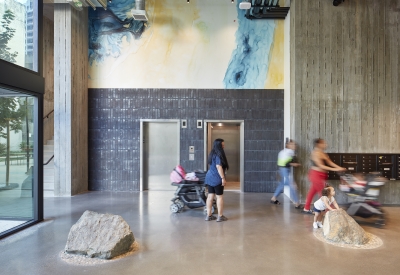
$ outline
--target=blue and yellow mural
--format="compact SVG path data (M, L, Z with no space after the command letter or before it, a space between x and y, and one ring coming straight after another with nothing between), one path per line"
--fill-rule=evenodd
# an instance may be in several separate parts
M283 21L273 20L249 20L244 17L244 11L239 9L237 1L233 4L226 0L191 0L189 4L185 0L146 1L146 11L150 19L146 23L133 20L131 10L135 8L135 0L113 0L107 10L98 9L89 11L89 88L196 88L263 89L283 89L283 42L284 36Z

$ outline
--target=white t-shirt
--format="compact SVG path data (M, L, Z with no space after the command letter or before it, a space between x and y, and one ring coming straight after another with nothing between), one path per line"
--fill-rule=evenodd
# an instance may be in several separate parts
M294 152L295 154L294 150L287 148L285 148L279 152L278 157L277 165L281 167L290 167L288 164L293 160Z
M335 201L335 199L332 195L331 200L330 202L329 199L327 196L322 196L321 198L314 203L314 207L319 210L321 210L321 211L326 209L325 204L322 199L322 198L326 198L328 202L329 206L330 205Z

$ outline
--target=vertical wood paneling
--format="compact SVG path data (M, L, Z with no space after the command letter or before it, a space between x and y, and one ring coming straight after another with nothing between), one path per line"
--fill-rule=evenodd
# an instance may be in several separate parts
M358 0L346 1L335 8L329 0L303 0L301 1L291 1L291 105L294 138L300 144L299 155L305 165L298 172L298 180L303 197L308 189L309 183L307 179L308 160L313 138L320 137L326 139L329 145L328 152L379 153L400 153L399 123L400 107L399 85L400 77L399 71L400 1L384 0L380 1L368 0ZM385 203L400 203L400 197L385 194ZM399 193L395 184L389 184L385 192L392 194Z
M72 82L71 81L72 89L72 99L71 127L73 127L71 144L72 156L71 160L72 170L75 171L71 180L72 193L76 194L87 190L88 173L87 171L88 159L87 155L88 141L88 115L87 111L88 107L88 86L87 82L88 70L88 59L87 55L88 43L88 29L87 25L88 19L88 15L87 8L80 12L72 9L71 19L72 23L71 34L71 50ZM81 185L82 181L87 185Z
M44 116L54 109L54 23L49 19L43 16L43 76L45 80L44 109L43 110ZM54 115L50 115L48 119L44 119L43 132L43 136L44 142L53 138L54 132Z

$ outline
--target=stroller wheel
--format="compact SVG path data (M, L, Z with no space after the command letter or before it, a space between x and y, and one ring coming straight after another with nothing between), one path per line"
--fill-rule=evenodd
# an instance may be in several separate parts
M383 218L378 218L375 223L377 227L381 227L380 228L384 226L385 224L385 219Z
M179 206L180 209L182 209L185 205L182 200L178 199L174 202Z
M172 205L171 203L170 210L172 213L178 213L180 210L180 208L178 204L174 203Z

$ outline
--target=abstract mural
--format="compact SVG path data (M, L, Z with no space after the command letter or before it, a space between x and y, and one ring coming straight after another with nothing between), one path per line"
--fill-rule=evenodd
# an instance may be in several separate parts
M130 13L135 6L135 0L114 0L109 5L107 10L98 9L89 11L89 88L147 88L246 89L283 89L283 42L284 37L283 21L273 20L249 20L244 17L244 11L238 8L238 3L224 0L191 0L189 4L185 0L146 1L146 11L149 18L148 22L135 21Z

